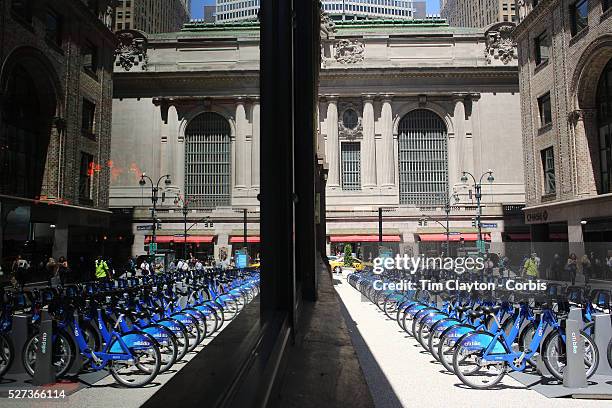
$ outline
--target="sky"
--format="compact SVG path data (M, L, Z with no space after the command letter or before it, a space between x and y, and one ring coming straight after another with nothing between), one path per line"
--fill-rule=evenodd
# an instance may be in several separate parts
M215 4L215 0L192 0L192 18L203 18L203 5L211 5ZM435 13L439 13L439 0L427 0L427 13L430 14Z

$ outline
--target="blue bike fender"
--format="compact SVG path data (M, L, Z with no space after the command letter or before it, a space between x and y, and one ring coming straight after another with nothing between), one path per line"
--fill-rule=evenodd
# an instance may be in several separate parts
M141 329L144 332L150 335L162 346L166 346L169 344L170 340L167 330L163 328L154 326L148 326Z
M437 333L441 333L443 332L450 327L459 324L461 324L461 321L457 319L453 318L447 318L447 320L441 319L444 320L440 322L435 328L435 332Z
M452 326L446 329L446 330L442 335L447 339L449 339L455 342L464 335L471 332L473 332L477 329L474 326L462 324Z
M477 331L475 332L467 333L457 340L456 345L460 344L465 349L471 351L486 350L494 339L494 335L484 331ZM495 344L489 350L489 354L505 354L508 352L501 341L499 339L495 339Z
M448 315L438 311L434 311L423 319L421 323L427 325L425 326L429 326L436 322L448 317Z

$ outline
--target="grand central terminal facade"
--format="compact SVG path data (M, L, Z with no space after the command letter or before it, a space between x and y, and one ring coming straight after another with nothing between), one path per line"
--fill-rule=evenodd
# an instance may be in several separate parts
M490 251L503 253L510 245L528 245L529 229L523 223L524 185L520 104L516 50L509 35L513 23L500 23L485 29L449 27L443 20L383 21L328 22L322 26L321 65L319 92L317 158L320 170L317 191L320 219L325 216L327 253L335 253L350 243L358 256L370 259L378 247L380 220L384 245L399 253L446 251L445 242L451 241L450 253L474 246L478 236L475 219L481 210L482 239L490 243ZM134 31L121 31L114 83L110 204L117 218L111 240L131 242L132 255L142 254L152 238L151 188L139 185L143 172L154 181L169 174L169 182L157 203L156 241L161 249L219 257L220 250L230 254L247 240L251 256L257 256L259 239L258 209L260 132L259 67L259 25L255 22L212 24L193 22L177 33L148 35ZM467 182L462 177L464 171L475 177ZM480 209L476 190L482 188Z

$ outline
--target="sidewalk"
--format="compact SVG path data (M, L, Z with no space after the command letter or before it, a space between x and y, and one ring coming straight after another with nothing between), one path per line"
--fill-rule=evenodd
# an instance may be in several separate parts
M417 341L411 338L371 302L362 299L361 294L346 282L346 275L335 277L335 288L342 301L346 320L368 385L377 408L414 407L422 406L446 408L450 406L458 408L467 407L481 408L488 407L534 407L541 408L610 407L610 401L559 399L549 399L534 391L528 389L507 375L502 381L502 388L498 390L472 390L463 385L457 377L445 371L440 363L434 362L432 355L424 351Z

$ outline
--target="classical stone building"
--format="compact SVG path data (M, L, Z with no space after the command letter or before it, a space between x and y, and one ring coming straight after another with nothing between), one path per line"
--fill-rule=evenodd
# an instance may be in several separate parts
M319 110L319 159L328 171L326 188L319 196L326 206L328 250L333 251L350 242L362 257L371 255L378 239L378 211L382 206L384 243L397 251L440 249L447 236L437 221L444 222L446 205L450 197L449 219L453 250L474 246L478 234L472 223L477 209L473 187L461 181L462 171L470 171L476 178L491 169L496 180L492 183L483 182L483 239L499 244L495 249L503 250L502 241L521 241L528 233L516 217L524 201L517 66L514 49L505 43L507 28L503 24L487 32L481 29L453 28L440 21L374 21L327 24L327 34L322 43ZM112 155L113 167L111 207L134 210L134 224L122 233L134 235L133 253L142 254L151 232L138 230L150 225L150 187L143 189L137 184L143 171L154 179L170 173L172 181L158 215L163 227L158 233L158 243L182 253L184 222L182 211L172 202L175 195L187 196L191 205L187 214L190 251L217 254L220 247L240 246L243 241L243 207L248 209L247 235L255 253L258 240L259 147L260 139L258 90L259 38L258 23L214 25L191 23L182 32L147 36L147 69L116 69Z
M0 256L6 268L11 257L19 253L31 257L46 255L62 256L78 254L85 255L101 248L102 230L108 223L108 197L112 95L112 74L116 39L110 30L112 19L111 1L74 1L66 2L1 0L0 6Z
M191 0L117 0L117 5L115 13L114 28L115 31L128 29L138 30L150 33L156 33L171 32L180 30L184 24L190 20L191 10Z
M610 2L597 0L581 1L542 0L538 2L520 1L520 22L515 32L519 53L523 142L525 150L525 164L526 198L525 221L532 226L533 240L544 242L557 240L570 241L569 250L579 255L585 252L584 242L588 242L586 252L595 251L601 258L612 248L608 243L612 241L612 170L610 124L612 120L610 79L612 75L612 10ZM566 243L562 251L568 251Z
M515 0L440 0L440 11L441 17L446 19L451 26L466 27L485 27L498 22L515 22L517 19Z

